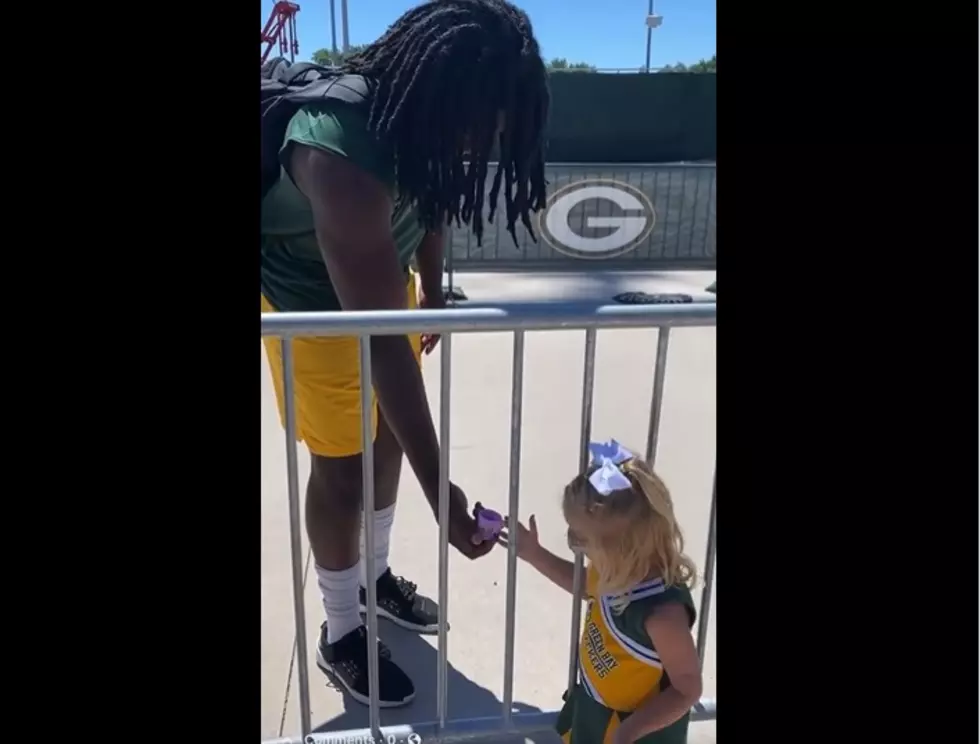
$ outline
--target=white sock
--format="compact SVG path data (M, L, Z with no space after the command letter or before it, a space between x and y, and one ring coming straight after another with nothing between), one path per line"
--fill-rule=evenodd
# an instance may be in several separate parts
M373 520L374 526L375 582L388 568L388 563L390 536L394 518L395 504L375 512ZM367 566L364 557L366 553L363 524L363 517L360 535L360 543L359 580L361 586L367 588Z
M317 565L315 568L327 622L327 642L332 644L362 624L359 607L358 566L338 571L327 570Z

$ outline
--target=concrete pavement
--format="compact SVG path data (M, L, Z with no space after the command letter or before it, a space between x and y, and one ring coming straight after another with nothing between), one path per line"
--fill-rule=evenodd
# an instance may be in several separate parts
M506 271L480 272L454 272L452 283L463 290L471 303L510 302L591 301L613 304L613 297L624 292L639 292L689 295L696 301L715 301L715 295L705 290L715 279L715 271L653 271L649 272L592 270L587 272Z
M564 552L564 528L559 509L560 489L577 471L584 331L528 333L526 341L520 515L536 514L543 544ZM715 447L715 329L677 329L671 338L657 466L673 493L691 557L703 564ZM264 351L259 362L262 385L262 739L297 734L299 724L295 659L284 447ZM461 334L453 339L451 473L470 498L506 512L510 432L511 334ZM506 552L499 549L477 562L466 562L450 551L449 718L469 718L500 715L503 682ZM567 673L571 598L523 564L518 571L514 695L516 711L555 710L560 706ZM657 331L621 330L598 333L593 438L615 437L639 451L645 447ZM681 272L667 279L641 275L457 275L454 279L476 302L508 302L535 299L607 299L607 289L678 292L704 288L715 276L701 272ZM437 527L409 467L405 467L392 539L391 566L419 585L420 594L438 597ZM313 721L325 731L367 727L367 710L328 685L312 659L323 614L304 536L306 614ZM435 720L436 636L418 637L380 620L381 636L417 685L417 699L407 708L381 711L383 725ZM435 418L439 415L439 361L436 353L422 365ZM715 697L714 626L711 622L705 667L704 696ZM690 744L714 742L714 722L692 724ZM309 461L300 446L300 482L304 485Z

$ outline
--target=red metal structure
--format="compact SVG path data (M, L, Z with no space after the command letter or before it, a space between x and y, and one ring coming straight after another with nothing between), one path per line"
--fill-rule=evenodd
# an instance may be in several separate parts
M278 44L279 54L284 57L288 54L290 62L294 62L299 50L296 32L296 15L300 9L300 5L284 0L279 0L275 5L267 22L261 32L261 42L264 46L261 55L261 64L265 63L269 57L275 45Z

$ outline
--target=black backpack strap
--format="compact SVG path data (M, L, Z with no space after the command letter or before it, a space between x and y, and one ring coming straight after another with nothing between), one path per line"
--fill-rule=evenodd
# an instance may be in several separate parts
M285 94L286 98L292 102L302 105L326 98L343 101L353 105L360 105L366 102L370 97L372 92L370 83L361 75L332 75L328 77L321 77L305 84ZM315 71L301 71L300 75L302 79ZM292 88L296 83L290 82L288 87ZM289 73L295 68L290 68Z
M282 68L279 75L277 76L280 81L289 86L298 86L307 84L321 78L327 77L333 75L334 71L330 68L318 65L311 62L303 62L290 65L288 68Z
M261 77L264 79L271 79L278 80L284 77L289 69L295 66L289 60L283 57L277 57L269 60L262 65L261 70Z

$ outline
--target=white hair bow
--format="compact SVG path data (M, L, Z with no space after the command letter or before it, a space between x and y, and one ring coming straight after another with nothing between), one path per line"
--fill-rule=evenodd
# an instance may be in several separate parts
M589 451L592 457L592 465L600 464L599 468L595 470L589 478L589 481L596 491L605 496L610 495L613 491L626 489L631 487L631 482L622 472L619 465L624 462L633 458L634 454L623 448L616 440L612 439L605 443L593 442L589 444Z

